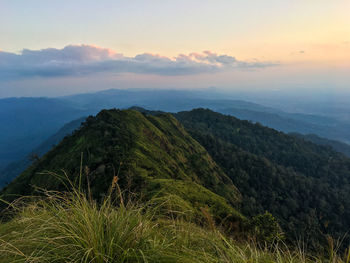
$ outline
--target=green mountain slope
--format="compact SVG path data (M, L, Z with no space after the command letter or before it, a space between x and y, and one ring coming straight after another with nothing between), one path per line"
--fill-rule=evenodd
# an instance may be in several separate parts
M222 170L212 159L204 148L188 134L179 122L171 114L164 114L157 116L147 116L137 111L129 110L103 110L95 117L89 117L80 129L71 136L64 138L62 142L19 176L3 190L3 198L9 199L13 198L12 194L19 195L29 195L35 193L35 187L57 190L65 190L64 184L56 177L43 172L48 171L62 174L62 168L72 181L78 181L80 172L80 163L82 158L83 176L81 182L84 187L89 180L93 197L98 199L109 191L114 176L118 176L118 182L121 188L138 194L139 198L149 199L153 197L171 194L179 198L189 206L198 209L208 206L213 215L218 219L233 215L237 218L241 217L233 207L240 199L240 194L232 182Z
M205 147L213 158L224 170L243 195L242 212L246 215L252 216L267 211L271 212L279 221L290 241L302 238L315 248L324 243L326 234L341 238L350 230L350 159L326 147L320 146L251 122L241 120L203 109L198 109L188 112L182 112L175 115L192 136ZM342 244L346 247L349 242L348 236Z
M340 239L350 228L350 159L332 150L257 124L227 116L208 110L200 109L171 115L159 112L152 112L135 108L139 110L104 110L95 117L89 117L79 130L64 140L18 177L3 190L2 197L10 200L17 196L34 194L36 187L58 190L66 190L65 185L56 177L44 171L49 171L63 174L62 169L66 172L71 181L78 182L81 174L81 183L84 188L90 183L93 197L98 199L109 192L114 178L118 176L120 186L124 193L135 194L143 200L171 195L173 201L196 211L195 215L200 221L201 211L206 206L215 219L242 220L243 216L236 211L237 206L245 216L251 217L269 211L277 218L289 241L294 241L301 238L313 248L319 250L326 244L326 233ZM346 237L342 246L347 246L350 240Z

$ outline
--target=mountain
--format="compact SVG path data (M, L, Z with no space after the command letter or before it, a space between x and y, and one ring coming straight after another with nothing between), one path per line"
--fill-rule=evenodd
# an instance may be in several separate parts
M9 98L0 100L0 123L2 124L0 130L0 170L10 163L25 158L33 149L37 147L64 125L70 121L91 114L89 111L76 108L63 101L52 98Z
M202 91L180 90L139 89L131 90L124 90L112 89L93 93L79 94L59 98L64 102L69 103L73 106L82 109L88 109L86 108L97 110L112 108L128 108L132 106L137 106L149 109L170 112L174 112L186 110L190 110L194 108L202 107L206 107L214 109L234 107L239 108L252 109L252 110L273 112L275 109L269 108L258 104L240 100L236 100L231 97L227 98L227 96L209 92Z
M118 180L118 184L125 192L137 194L138 198L150 200L153 196L174 195L189 207L193 207L197 211L204 207L208 207L215 219L228 219L237 220L243 217L234 209L240 200L240 193L220 167L215 163L204 148L187 133L179 122L171 114L162 114L157 116L145 115L135 110L103 110L95 117L89 117L79 130L64 138L61 143L57 145L7 186L2 190L2 198L10 200L17 196L36 194L36 187L54 190L67 190L66 186L58 176L52 174L56 173L62 175L64 171L72 182L76 182L80 180L83 187L91 186L91 193L94 198L98 199L110 191L113 180Z
M309 114L304 114L288 113L280 111L260 111L248 109L232 108L228 108L224 109L220 108L215 111L230 115L240 119L255 122L286 133L290 133L295 132L303 134L317 134L322 137L328 138L345 142L349 142L348 132L349 128L349 124L340 122L335 119L328 117Z
M291 113L242 100L235 99L234 95L208 90L191 91L187 90L154 90L150 89L120 90L113 89L94 93L80 94L69 96L53 98L12 98L0 99L0 123L5 124L0 126L0 171L13 162L18 161L24 158L65 124L78 118L85 116L97 114L101 109L117 108L122 109L137 106L153 110L158 110L170 112L177 112L201 107L255 122L286 132L296 132L304 134L313 134L330 139L346 142L350 142L350 136L348 132L350 128L349 122L343 122L331 117L320 116L309 114Z
M216 112L233 116L242 120L248 120L253 122L262 124L263 125L280 131L287 132L299 131L299 133L309 133L320 127L317 124L308 122L302 120L294 119L286 113L283 117L281 113L275 113L245 109L229 108L227 109L220 109Z
M328 147L321 146L248 121L242 121L231 116L224 115L205 109L199 109L188 112L181 112L175 115L192 137L204 146L212 157L223 169L240 191L243 197L241 212L245 215L252 216L269 210L278 220L289 240L295 240L302 237L313 249L320 249L325 243L325 235L329 234L342 239L350 228L350 159ZM342 244L346 247L349 242L348 236Z
M71 134L75 130L79 128L81 124L85 119L85 117L75 120L70 122L66 124L53 135L51 136L42 143L39 146L32 150L32 154L39 158L54 147L56 145L66 136ZM19 161L15 161L6 166L3 170L0 171L0 190L4 186L10 182L26 169L34 160L31 160L30 156L27 156Z
M214 218L220 222L225 218L231 222L241 222L244 230L245 220L269 211L276 218L284 231L288 242L295 242L302 238L310 248L320 251L326 244L326 235L341 239L350 228L350 159L328 147L319 146L313 143L263 126L205 109L199 109L173 114L147 111L139 108L132 110L103 110L95 117L89 117L79 130L67 137L2 190L2 197L10 201L16 196L36 194L36 187L57 190L66 190L67 186L62 182L63 168L70 180L86 189L89 181L92 196L97 199L111 191L112 181L117 181L124 194L144 200L171 195L177 201L197 211L195 216L200 221L202 207L207 207ZM345 237L343 247L349 243L349 237Z
M350 145L339 141L331 140L324 138L318 136L314 134L308 134L304 135L297 133L290 133L290 135L312 142L316 144L330 147L334 150L341 153L345 154L348 157L350 157Z
M203 107L212 104L220 105L224 101L212 101L214 95L210 96L204 92L157 90L145 90L108 90L95 93L80 94L69 96L53 98L12 98L0 99L0 123L5 124L0 127L0 171L13 162L19 161L23 159L65 124L78 118L85 116L97 114L101 109L116 108L128 108L136 105L146 107L150 109L159 109L165 111L170 111L189 110L195 107ZM251 107L255 104L244 102L239 103ZM229 100L225 105L231 105Z

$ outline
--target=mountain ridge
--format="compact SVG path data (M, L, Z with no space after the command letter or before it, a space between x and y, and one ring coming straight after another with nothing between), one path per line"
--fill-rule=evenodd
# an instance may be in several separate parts
M0 123L4 124L0 130L0 170L11 162L21 160L65 124L80 117L97 114L100 110L108 108L128 108L134 105L154 110L160 110L168 112L176 112L201 107L209 108L212 110L261 123L270 127L286 132L314 133L326 138L350 142L348 132L350 124L328 117L306 114L297 114L289 113L254 103L238 99L233 95L218 94L210 91L180 91L142 89L136 90L114 90L52 98L43 97L39 98L12 98L0 99Z
M171 114L163 114L156 116L147 116L137 111L131 110L103 110L95 117L89 117L79 130L75 131L72 135L64 138L62 142L46 154L1 191L4 198L8 198L14 194L18 196L34 194L37 187L55 190L64 190L65 187L60 180L50 175L54 173L62 173L63 168L71 181L75 182L81 173L79 166L81 160L83 169L88 169L88 176L92 195L97 199L108 192L114 176L118 176L118 182L122 189L129 189L140 194L140 198L151 199L154 195L175 194L197 210L208 205L210 210L216 218L226 218L230 215L237 219L243 218L233 207L240 202L240 193L223 171L216 164L201 145L189 136L180 123ZM198 196L193 195L190 189L198 189Z

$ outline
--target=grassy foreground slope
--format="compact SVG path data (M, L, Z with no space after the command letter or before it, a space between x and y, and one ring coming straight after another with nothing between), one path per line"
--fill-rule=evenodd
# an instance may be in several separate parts
M52 262L131 263L137 262L192 263L244 263L248 262L261 263L309 263L313 262L350 263L350 252L340 257L335 252L335 248L331 247L327 257L320 257L309 256L301 249L293 252L283 245L277 243L272 247L263 249L251 243L235 241L222 234L209 217L199 226L188 220L184 220L182 211L172 209L163 214L167 202L173 202L172 197L155 206L151 203L147 203L142 206L136 206L130 203L114 205L113 198L110 194L99 205L77 190L70 194L54 193L47 193L45 198L34 200L25 206L14 205L18 214L11 220L5 223L0 223L0 262Z
M137 111L129 110L103 110L95 117L89 117L82 127L71 136L66 137L63 141L19 176L2 191L3 199L12 200L16 197L36 194L36 188L41 188L58 191L66 190L66 184L56 176L66 174L69 180L85 188L90 185L91 194L94 199L101 199L108 193L113 178L117 178L119 185L123 192L130 195L136 194L138 199L148 200L156 196L165 196L171 194L178 197L190 207L197 211L202 207L207 207L218 220L226 218L237 220L242 216L233 208L240 200L240 194L232 182L222 170L212 159L203 147L188 134L177 120L171 114L164 114L157 116L147 116Z

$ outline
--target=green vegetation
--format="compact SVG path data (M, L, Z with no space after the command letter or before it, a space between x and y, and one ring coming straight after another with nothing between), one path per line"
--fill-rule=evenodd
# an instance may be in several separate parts
M197 212L203 207L210 206L210 211L217 221L229 218L235 221L244 219L236 209L241 197L239 192L224 172L211 158L204 148L187 133L179 122L171 114L164 114L157 116L147 116L137 111L131 110L123 111L117 110L101 111L96 117L89 117L83 127L71 136L65 138L61 143L35 163L3 190L3 198L10 201L19 196L36 194L36 187L50 190L61 191L66 189L66 185L51 173L61 173L61 168L65 171L71 181L77 183L77 174L81 173L79 166L83 168L83 178L80 183L85 189L89 180L93 198L98 200L108 193L109 186L114 176L118 175L118 183L127 195L135 195L136 199L148 200L155 195L159 196L163 193L177 195L191 206L196 208ZM196 188L198 194L193 191Z
M158 211L163 209L173 202L172 198L165 199L156 206L151 202L142 206L120 203L116 205L111 194L99 204L77 191L72 193L46 192L46 197L30 201L22 206L15 202L11 207L16 210L16 216L7 222L0 224L0 262L75 262L114 263L125 262L172 262L205 263L209 262L236 263L254 262L259 263L275 262L280 263L302 263L313 262L348 263L350 259L350 254L345 255L344 260L337 256L333 249L328 258L308 256L301 250L295 252L290 250L280 243L275 243L271 246L263 248L247 242L239 242L226 237L212 222L209 217L205 225L201 227L179 217L187 207L177 210L173 209L159 215Z
M339 250L341 255L348 249L349 238L345 235L350 228L350 160L343 155L326 148L247 121L243 121L208 110L200 109L173 115L164 113L130 110L103 110L95 117L89 117L79 130L74 132L36 162L1 191L1 198L9 202L15 202L9 214L2 203L3 222L0 231L0 238L4 254L2 262L8 262L13 255L18 262L74 262L81 258L85 262L326 262L325 258L317 259L306 256L303 249L299 252L290 251L287 246L299 251L297 245L300 238L307 251L317 255L325 255L329 262L339 262L336 255ZM19 207L16 200L25 196L39 196L34 200ZM75 190L75 185L89 197ZM341 240L341 245L332 245L338 242L332 240Z
M341 154L334 151L327 147L323 147L247 121L242 121L230 116L226 116L209 110L199 109L188 112L182 112L175 115L194 139L203 145L212 157L223 169L243 195L241 212L247 216L254 216L268 211L277 218L289 242L294 243L300 238L304 240L310 248L320 252L327 243L327 234L343 241L343 246L347 247L350 242L349 236L347 234L350 228L350 159Z
M322 145L327 147L331 147L334 150L340 153L342 153L348 157L350 157L350 145L343 142L324 138L318 136L314 134L308 134L304 135L299 133L292 132L294 133L289 133L289 135L294 136L298 138L304 139L305 141L309 141L315 144Z

